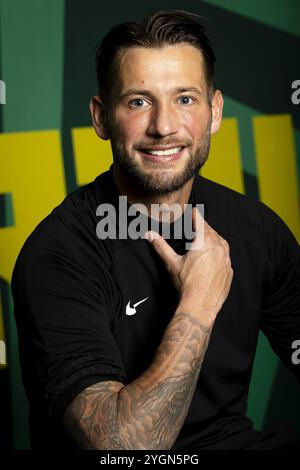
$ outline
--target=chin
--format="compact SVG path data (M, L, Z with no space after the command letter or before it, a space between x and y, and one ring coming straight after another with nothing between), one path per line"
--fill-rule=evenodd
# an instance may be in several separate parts
M119 168L120 173L124 176L131 185L134 185L143 191L148 193L152 193L156 195L168 194L179 190L195 175L196 171L197 162L191 159L186 158L170 162L146 162L137 158L128 158L123 152L115 153L115 162Z
M157 194L168 194L179 190L194 176L194 172L180 172L173 169L175 168L169 168L171 169L157 170L146 172L140 172L139 174L135 174L134 178L135 182L145 191L150 192Z

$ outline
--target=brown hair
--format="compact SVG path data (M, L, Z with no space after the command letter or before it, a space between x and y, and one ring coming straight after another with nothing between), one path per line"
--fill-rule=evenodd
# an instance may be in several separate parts
M103 38L97 46L96 55L96 67L99 90L99 94L103 101L107 101L109 85L111 77L110 71L115 58L120 51L130 47L161 47L166 44L189 43L200 50L203 55L204 61L205 75L209 96L210 98L215 88L214 66L215 60L215 56L212 44L206 33L204 28L197 20L202 18L197 14L181 10L164 10L155 12L145 17L141 23L133 22L129 22L120 24L111 29Z

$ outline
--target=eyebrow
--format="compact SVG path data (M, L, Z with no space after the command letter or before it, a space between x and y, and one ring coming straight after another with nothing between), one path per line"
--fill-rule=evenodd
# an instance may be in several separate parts
M121 99L133 95L142 95L153 96L153 95L149 90L143 89L130 89L121 95ZM193 92L202 95L202 91L199 88L195 87L181 87L174 89L174 93Z

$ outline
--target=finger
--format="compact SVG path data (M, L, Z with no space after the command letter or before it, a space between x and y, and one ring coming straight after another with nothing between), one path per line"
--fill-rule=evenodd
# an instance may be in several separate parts
M177 263L181 260L181 256L176 253L172 248L166 241L165 239L156 232L152 231L149 231L144 234L144 238L146 238L152 245L155 250L160 256L164 262L168 270L172 271Z
M199 250L203 247L204 241L204 239L209 229L207 228L209 227L202 216L201 215L199 211L195 206L192 210L192 220L193 230L195 233L195 237L192 243L191 244L191 249L194 250Z

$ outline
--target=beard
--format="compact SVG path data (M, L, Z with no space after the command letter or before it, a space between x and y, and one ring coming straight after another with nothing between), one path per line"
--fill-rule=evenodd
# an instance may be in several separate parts
M130 183L134 184L144 191L150 193L161 194L166 194L177 191L183 187L189 180L197 174L206 161L208 157L210 149L211 133L210 134L211 119L201 141L193 151L191 141L185 142L187 155L180 158L186 159L184 167L179 174L171 174L170 170L173 166L172 162L168 163L150 163L150 169L152 165L154 171L145 172L140 168L137 160L126 152L125 148L121 141L115 139L111 139L112 150L114 158L114 162L121 172L127 179ZM177 142L170 140L159 141L153 142L153 145L165 145L174 144L175 147ZM135 151L143 148L142 144L133 148Z

